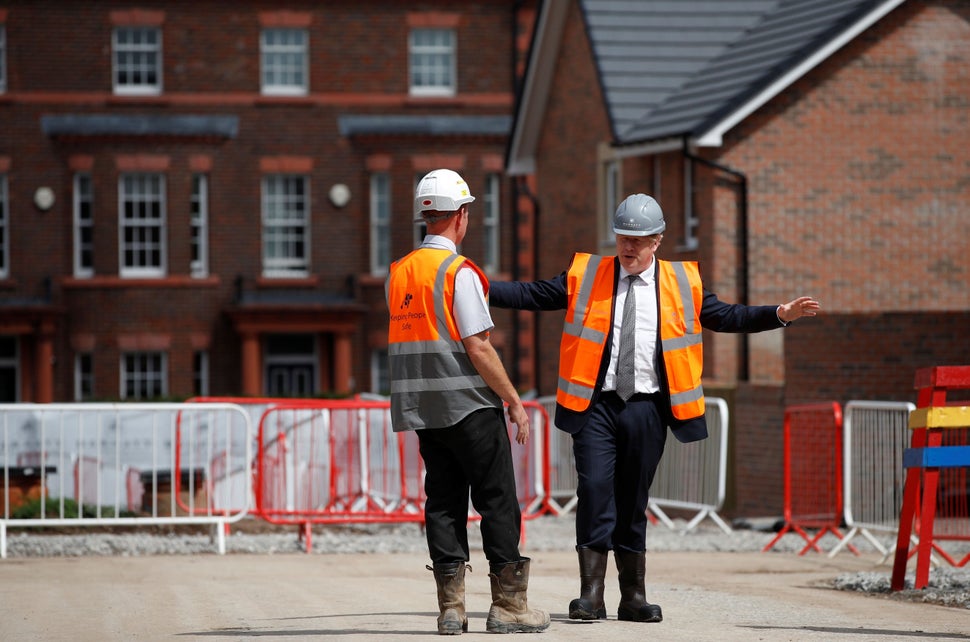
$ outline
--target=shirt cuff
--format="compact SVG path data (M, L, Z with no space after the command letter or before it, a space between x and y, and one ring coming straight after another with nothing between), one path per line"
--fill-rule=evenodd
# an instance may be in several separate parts
M786 327L790 326L792 322L785 322L785 321L781 319L779 311L780 311L780 306L776 308L776 316L778 320L782 327Z

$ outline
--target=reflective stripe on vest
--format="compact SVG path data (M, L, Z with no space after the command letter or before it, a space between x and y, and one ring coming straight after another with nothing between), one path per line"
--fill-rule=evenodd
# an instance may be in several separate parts
M567 309L560 347L560 364L557 403L570 410L583 411L588 408L593 397L605 345L612 323L612 296L614 276L614 258L577 253L567 272Z
M567 274L568 305L560 349L560 367L557 403L570 411L584 412L588 409L592 399L612 322L615 281L615 258L580 253L575 255ZM658 260L657 277L660 283L661 329L661 346L671 398L671 409L676 419L689 419L704 415L704 401L701 376L703 362L702 333L699 316L703 296L702 285L696 263L674 263Z
M460 267L468 266L477 272L487 295L488 281L483 272L470 261L447 250L420 248L391 265L386 291L390 318L388 340L388 356L391 384L391 414L393 431L401 431L452 426L476 409L501 406L501 400L480 376L466 353L452 311L455 277Z
M703 300L703 287L696 262L678 262L658 261L657 277L660 285L661 309L660 337L666 376L671 399L671 409L675 419L684 420L703 416L705 411L704 394L701 379L703 364L702 328L700 324L700 310Z

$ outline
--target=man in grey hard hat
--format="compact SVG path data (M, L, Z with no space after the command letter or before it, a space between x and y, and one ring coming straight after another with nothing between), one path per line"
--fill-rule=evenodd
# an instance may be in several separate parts
M632 194L617 207L612 224L616 239L616 257L576 253L566 271L553 279L533 282L491 282L490 303L495 306L529 310L567 310L561 341L556 416L556 427L573 435L575 463L578 474L576 540L580 571L580 596L569 603L569 618L583 620L605 619L604 582L608 552L613 549L621 594L616 617L623 621L662 622L661 607L645 600L645 537L649 491L664 448L668 425L679 442L689 442L707 438L701 371L703 366L702 329L724 332L759 332L788 326L796 318L816 315L820 304L810 297L800 297L782 305L752 306L725 303L703 287L697 263L654 260L666 227L660 203L646 194Z

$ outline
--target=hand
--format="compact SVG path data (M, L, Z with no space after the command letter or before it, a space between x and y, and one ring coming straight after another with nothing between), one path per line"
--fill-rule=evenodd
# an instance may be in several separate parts
M777 313L779 318L784 322L788 323L804 316L816 316L820 308L820 303L811 297L803 296L785 304L779 305Z
M530 423L528 414L521 403L514 406L509 405L508 410L509 420L516 425L517 429L515 440L517 443L523 445L527 443L530 430Z

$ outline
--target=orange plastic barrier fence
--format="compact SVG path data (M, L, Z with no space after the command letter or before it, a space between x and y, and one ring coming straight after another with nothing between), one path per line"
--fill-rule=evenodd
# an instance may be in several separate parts
M911 448L903 452L906 477L891 585L893 591L903 590L911 537L915 526L918 535L917 560L914 588L921 589L928 585L931 552L935 551L953 566L964 566L970 559L970 554L957 561L939 545L939 540L970 540L967 472L970 467L970 450L967 446L970 423L970 401L949 399L950 392L970 390L970 366L940 366L918 370L916 374L917 407L910 416L912 435Z
M830 532L840 539L844 537L839 528L843 510L842 413L840 405L834 401L790 406L786 408L784 422L784 526L762 551L769 551L786 533L794 531L808 543L798 554L802 555L811 549L822 553L818 543L825 534ZM849 549L858 555L857 550L849 544ZM806 530L817 530L811 537Z

